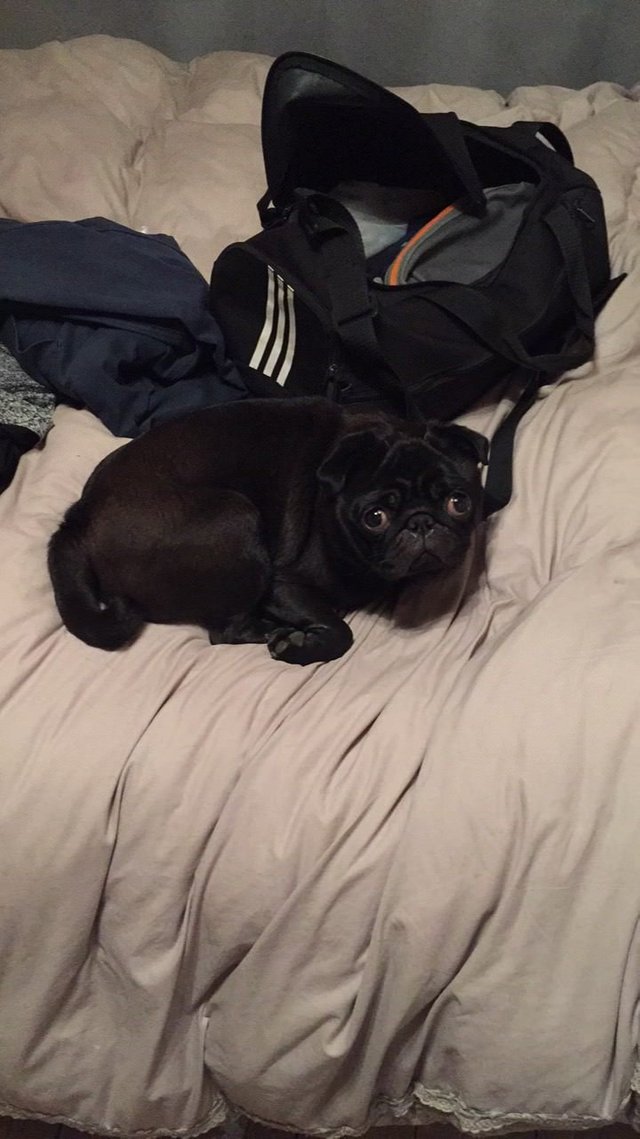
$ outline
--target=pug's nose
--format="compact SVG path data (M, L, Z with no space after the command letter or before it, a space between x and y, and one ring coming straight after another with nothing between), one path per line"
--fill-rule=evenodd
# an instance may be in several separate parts
M426 512L420 511L410 516L406 524L407 529L416 535L423 534L433 527L433 520L431 515Z

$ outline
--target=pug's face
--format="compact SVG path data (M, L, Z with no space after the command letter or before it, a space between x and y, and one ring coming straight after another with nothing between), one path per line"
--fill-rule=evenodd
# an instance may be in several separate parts
M360 431L345 435L319 469L318 478L326 494L333 498L336 519L347 546L343 552L389 582L398 582L421 574L452 570L462 562L469 547L471 536L481 517L482 492L480 471L487 458L488 443L484 437L459 426L428 425L423 438L409 437L398 432Z

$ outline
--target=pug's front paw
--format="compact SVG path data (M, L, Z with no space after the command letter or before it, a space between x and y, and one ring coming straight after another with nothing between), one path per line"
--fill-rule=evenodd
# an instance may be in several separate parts
M302 665L333 660L343 655L351 646L353 639L351 631L346 623L342 622L337 626L317 625L309 626L304 629L289 627L278 627L267 640L269 651L274 659L288 663Z

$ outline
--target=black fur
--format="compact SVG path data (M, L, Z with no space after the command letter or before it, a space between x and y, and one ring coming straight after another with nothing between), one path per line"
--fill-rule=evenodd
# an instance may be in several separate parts
M274 658L301 664L338 658L349 648L353 636L341 613L385 598L412 576L454 569L464 557L480 513L480 466L486 459L486 440L467 429L433 424L426 429L392 420L380 412L343 411L324 399L249 400L200 411L158 427L109 455L92 474L79 501L70 508L49 546L49 569L59 611L67 628L87 644L113 650L129 644L146 622L200 624L216 643L267 643ZM452 493L455 506L469 504L468 518L450 517Z

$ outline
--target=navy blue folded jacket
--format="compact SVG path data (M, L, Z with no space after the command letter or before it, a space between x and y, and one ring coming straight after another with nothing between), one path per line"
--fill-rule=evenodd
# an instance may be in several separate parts
M74 222L54 221L23 223L0 218L0 339L29 375L56 394L60 400L90 409L116 435L135 436L159 422L191 410L245 397L248 391L235 365L226 357L222 333L207 308L208 284L170 236L142 234L101 217Z

